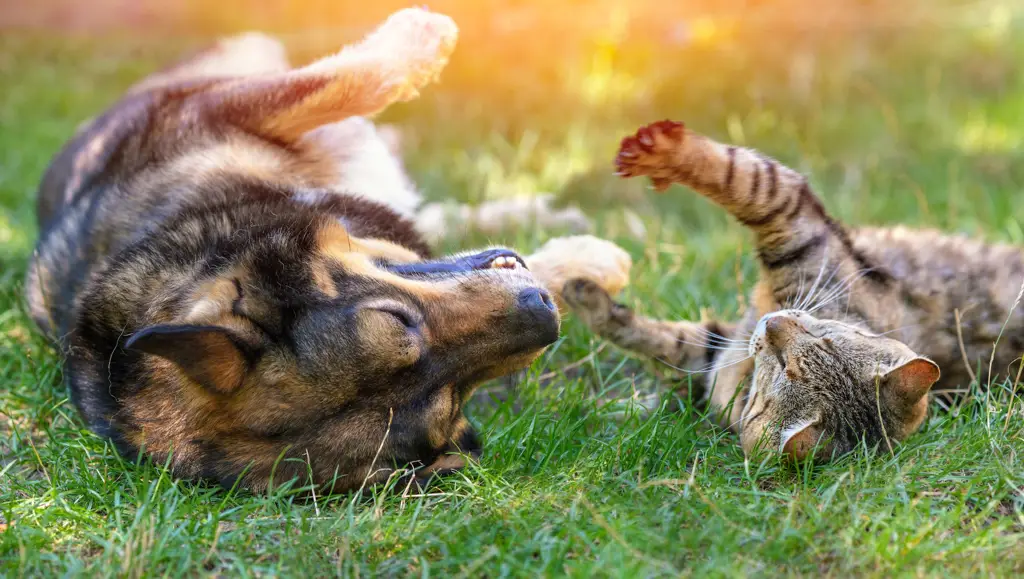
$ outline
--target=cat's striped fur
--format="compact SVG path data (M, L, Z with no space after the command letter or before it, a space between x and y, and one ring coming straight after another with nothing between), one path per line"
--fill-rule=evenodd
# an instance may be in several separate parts
M929 389L948 390L966 387L971 377L963 358L971 365L987 364L1004 322L1006 329L996 348L992 369L1004 373L1024 351L1024 315L1012 309L1024 275L1024 255L1020 248L986 243L929 230L867 228L849 229L830 216L804 176L755 150L726 145L692 132L679 123L662 121L643 128L623 141L615 165L625 177L647 175L660 191L675 183L684 184L718 204L754 233L761 272L748 310L739 322L662 321L640 317L585 280L568 283L564 291L566 300L595 331L628 350L663 361L703 380L705 397L724 424L738 431L746 451L765 446L803 458L817 444L819 456L847 452L865 438L869 444L902 440L918 429L926 414ZM959 345L956 316L959 311L964 353Z

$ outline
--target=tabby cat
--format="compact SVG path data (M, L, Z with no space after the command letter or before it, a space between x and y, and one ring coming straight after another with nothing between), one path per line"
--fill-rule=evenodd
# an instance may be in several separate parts
M804 176L757 151L723 144L688 130L680 123L662 120L623 140L616 161L619 176L648 176L659 191L674 183L684 184L719 205L755 234L760 273L748 310L740 321L661 321L638 316L591 281L571 280L563 290L565 301L590 328L622 348L662 361L698 379L716 420L739 433L745 453L771 448L799 460L813 455L823 460L848 452L862 442L890 447L915 432L926 418L929 392L962 388L972 380L969 366L987 369L996 343L991 369L1005 371L1024 352L1024 314L1014 307L1024 274L1024 252L1018 247L989 244L933 231L896 228L846 228L829 215Z

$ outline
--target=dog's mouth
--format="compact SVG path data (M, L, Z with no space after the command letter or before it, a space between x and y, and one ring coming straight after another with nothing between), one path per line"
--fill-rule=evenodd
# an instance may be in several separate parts
M516 270L527 271L528 269L523 258L513 251L505 248L487 249L473 254L457 255L437 260L427 261L408 264L390 264L386 268L399 275L414 277L464 273L497 269L504 270Z

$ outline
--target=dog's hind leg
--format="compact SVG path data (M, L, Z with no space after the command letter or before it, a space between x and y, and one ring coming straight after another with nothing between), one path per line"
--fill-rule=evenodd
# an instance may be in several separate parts
M405 9L396 13L362 41L307 66L286 72L226 80L204 88L196 94L203 114L282 144L294 143L310 130L355 116L371 116L397 101L410 100L418 96L418 89L434 80L445 66L457 39L457 27L449 17L420 9Z

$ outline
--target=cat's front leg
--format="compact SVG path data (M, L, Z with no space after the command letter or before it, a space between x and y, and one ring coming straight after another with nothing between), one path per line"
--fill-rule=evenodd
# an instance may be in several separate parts
M622 349L659 361L684 374L702 375L713 368L718 355L727 349L741 347L731 338L736 326L728 322L711 321L701 322L658 320L638 315L629 307L616 301L599 285L587 279L575 279L567 282L562 290L562 298L571 311L594 332Z

